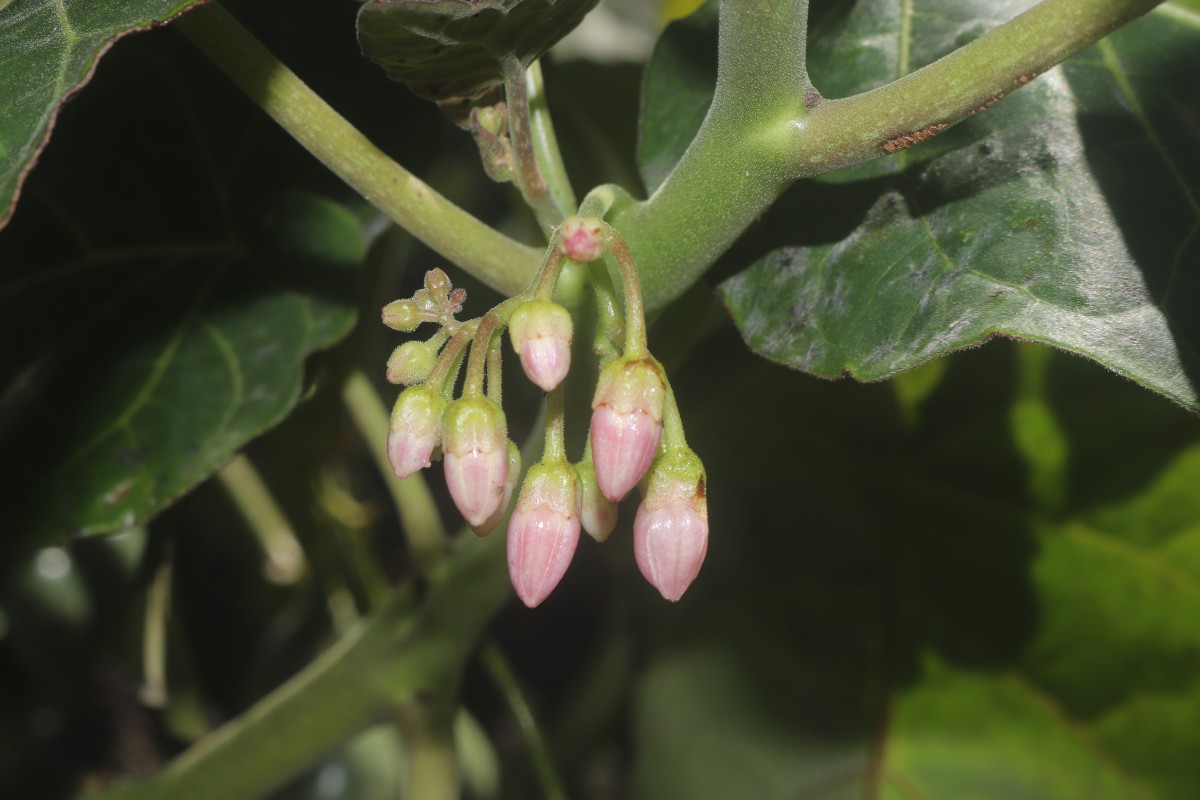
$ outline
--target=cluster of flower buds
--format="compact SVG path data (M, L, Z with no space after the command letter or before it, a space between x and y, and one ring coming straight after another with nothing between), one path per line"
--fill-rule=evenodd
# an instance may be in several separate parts
M644 496L634 521L634 551L641 573L667 600L677 601L697 575L706 553L708 528L704 467L684 441L681 421L665 371L647 350L640 290L631 254L616 232L597 217L571 217L559 229L531 288L474 320L457 321L466 293L452 289L444 271L429 272L423 290L383 308L384 324L409 332L425 321L440 326L430 340L402 343L387 361L388 381L407 385L394 406L388 440L388 457L397 476L405 479L443 456L447 486L453 501L476 534L485 536L503 520L520 475L520 454L509 436L500 390L500 337L506 327L526 377L547 393L547 425L543 455L525 477L507 528L508 565L514 589L526 606L538 606L563 578L576 550L582 530L603 543L616 527L619 501L639 485ZM597 302L609 342L624 338L624 351L604 354L594 395L587 449L579 463L568 462L565 453L563 383L570 369L574 329L570 312L550 298L563 262L591 263L599 301L602 282L612 292L602 259L607 254L618 264L624 285L626 317L622 320L613 303ZM464 359L468 363L461 397L452 394Z

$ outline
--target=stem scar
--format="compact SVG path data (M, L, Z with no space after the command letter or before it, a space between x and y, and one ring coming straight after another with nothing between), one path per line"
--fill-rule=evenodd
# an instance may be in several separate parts
M937 122L918 130L889 139L882 144L882 150L889 154L895 153L931 138L948 127L946 123Z

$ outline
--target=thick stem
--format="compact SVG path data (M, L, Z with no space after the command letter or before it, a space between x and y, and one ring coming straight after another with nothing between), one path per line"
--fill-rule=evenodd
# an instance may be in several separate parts
M546 395L546 420L545 437L542 462L562 462L566 460L565 430L565 419L563 387L560 385Z
M538 251L502 235L444 198L421 180L390 159L291 72L220 5L215 2L184 15L177 24L181 31L255 102L304 147L375 206L444 257L504 294L515 294L526 286L537 264Z
M620 229L642 269L642 284L648 310L658 310L690 287L733 242L795 180L893 152L906 143L918 141L963 118L1159 4L1160 0L1047 0L950 55L887 86L845 100L820 100L811 93L804 67L803 31L807 15L807 3L768 3L764 0L726 0L722 2L718 80L712 107L694 141L667 180L645 202L618 201L609 218Z

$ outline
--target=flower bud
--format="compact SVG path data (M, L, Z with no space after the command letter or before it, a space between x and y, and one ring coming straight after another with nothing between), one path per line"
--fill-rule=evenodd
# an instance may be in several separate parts
M396 475L400 478L405 478L430 465L432 453L439 443L441 428L440 419L448 402L436 391L429 386L419 385L408 388L401 393L392 411L387 447L389 460Z
M656 456L661 438L665 382L658 364L650 357L636 359L620 358L607 365L600 374L594 399L590 438L597 480L602 494L611 501L617 502L641 480Z
M518 307L511 317L509 331L513 346L520 358L522 366L528 378L548 393L558 386L569 371L573 330L572 320L568 311L559 304L542 300L532 300Z
M388 358L386 378L392 384L413 385L424 382L430 375L436 363L437 357L435 349L427 342L411 341L398 346Z
M539 605L559 583L568 567L578 544L580 529L580 488L575 469L565 462L543 463L533 466L529 471L508 527L507 549L510 577L517 595L530 609Z
M597 260L604 254L605 240L602 221L595 217L580 217L574 216L566 219L560 229L560 248L569 260L581 263Z
M597 542L604 542L616 526L618 512L617 505L604 496L599 487L593 462L589 453L585 459L576 466L580 484L582 505L581 516L582 528Z
M504 486L502 500L493 513L482 525L471 525L472 529L476 535L482 537L488 535L501 521L507 509L517 481L520 476L521 458L519 449L513 441L509 440L507 452L507 476Z
M505 416L500 406L485 396L462 398L450 404L443 417L443 445L446 481L453 500L468 523L473 526L483 526L501 504L508 475L508 442Z
M423 320L418 304L410 299L392 301L382 308L382 320L384 325L397 331L408 332L414 331Z
M701 462L689 449L667 454L656 463L650 473L645 497L638 509L634 524L634 553L639 568L645 578L670 602L678 601L698 574L707 550L708 528L706 493L706 477Z
M439 268L434 268L426 272L423 283L425 290L435 297L446 295L451 290L451 283L446 273Z

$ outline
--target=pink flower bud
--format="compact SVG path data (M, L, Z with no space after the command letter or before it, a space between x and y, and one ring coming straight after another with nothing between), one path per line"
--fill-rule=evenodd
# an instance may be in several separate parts
M387 446L389 460L396 475L400 478L405 478L430 465L432 453L439 443L441 428L440 419L448 402L438 392L425 385L409 387L401 393L392 411Z
M524 371L531 381L548 393L558 386L569 371L573 330L571 316L564 307L552 302L541 300L534 300L523 304L514 312L509 324L509 331L513 346L520 358Z
M533 608L540 604L558 584L567 570L578 543L580 531L580 492L578 479L573 467L565 463L538 463L530 469L508 527L507 551L510 577L516 593L528 607Z
M599 259L604 254L605 244L603 225L599 219L594 217L568 217L560 228L560 247L567 258L574 262L585 263Z
M604 542L615 528L618 515L617 505L604 496L598 485L594 465L589 454L576 468L580 483L582 504L581 519L583 529L597 542Z
M603 496L616 503L635 486L649 468L657 453L662 431L662 415L665 383L659 366L651 357L636 359L621 358L610 363L601 372L594 398L590 437L597 481Z
M387 361L386 372L387 381L394 384L413 385L425 381L431 373L436 363L437 353L427 342L411 341L400 345L393 352Z
M507 476L504 487L502 500L493 513L482 525L471 525L472 529L476 535L482 537L488 535L502 520L507 509L517 481L520 477L521 461L520 451L514 442L509 439L507 453Z
M664 455L651 471L645 497L638 509L634 524L634 549L636 561L644 577L670 602L678 601L698 574L707 550L708 528L705 473L699 460L690 450Z
M508 473L508 442L505 416L499 405L485 396L462 398L450 404L443 417L443 445L446 481L453 500L468 523L473 526L483 526L501 504Z

